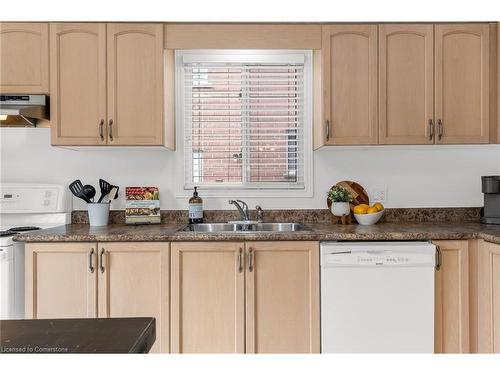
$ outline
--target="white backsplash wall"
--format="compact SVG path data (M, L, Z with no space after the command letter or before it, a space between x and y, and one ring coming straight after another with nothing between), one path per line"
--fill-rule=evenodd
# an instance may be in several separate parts
M305 198L246 198L251 207L260 204L264 209L279 208L325 208L326 191L336 182L343 179L349 179L359 182L372 194L376 188L387 192L385 206L390 207L474 207L483 205L480 180L481 175L500 174L500 145L482 145L478 146L415 146L341 147L324 149L314 152L314 196ZM174 152L131 148L116 150L84 150L76 151L50 146L50 129L24 129L0 128L0 177L2 182L40 182L69 184L73 180L78 178L97 187L99 177L103 178L111 183L119 185L123 194L124 186L159 186L162 209L187 209L187 198L178 196L179 181L183 180L181 165L177 161ZM231 209L226 200L233 197L229 192L226 198L204 198L205 209ZM124 197L122 193L120 199L113 203L113 209L124 209ZM85 202L74 198L74 209L85 209ZM203 189L200 194L203 198Z

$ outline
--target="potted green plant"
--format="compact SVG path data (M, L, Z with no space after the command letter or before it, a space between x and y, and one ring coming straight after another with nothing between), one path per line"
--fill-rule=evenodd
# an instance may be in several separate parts
M346 189L340 186L333 186L328 193L328 198L332 201L331 207L331 211L333 215L338 216L342 216L350 214L350 203L353 199L351 193Z

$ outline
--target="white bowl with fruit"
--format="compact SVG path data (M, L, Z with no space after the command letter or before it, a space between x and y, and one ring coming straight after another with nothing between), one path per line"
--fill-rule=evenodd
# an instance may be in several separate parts
M373 225L377 223L382 217L384 213L384 206L380 203L375 203L374 205L370 206L366 204L362 204L358 205L353 208L353 213L355 218L360 225Z

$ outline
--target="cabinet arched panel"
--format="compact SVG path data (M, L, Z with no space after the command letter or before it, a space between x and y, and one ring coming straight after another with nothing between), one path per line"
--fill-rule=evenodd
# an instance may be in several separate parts
M334 25L323 27L323 35L322 44L324 77L323 84L325 126L329 128L325 130L326 144L377 144L377 25Z
M105 143L104 129L101 125L106 119L106 38L106 24L88 24L50 24L51 85L51 112L52 144L75 145L92 145Z
M434 143L433 130L432 126L434 108L433 85L433 24L384 24L379 26L379 138L380 144L419 144Z
M437 143L489 143L489 24L440 24L435 26L435 69L436 121L438 135Z
M161 145L163 140L163 27L159 24L108 24L108 118L109 144L122 145Z
M0 75L1 79L0 86L0 92L5 93L25 93L44 94L49 92L49 47L48 24L44 23L0 23L0 43L1 47L0 52Z

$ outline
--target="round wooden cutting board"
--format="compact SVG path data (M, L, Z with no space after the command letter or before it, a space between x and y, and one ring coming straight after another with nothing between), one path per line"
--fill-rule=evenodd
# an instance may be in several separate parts
M335 186L340 186L344 188L350 192L353 198L353 200L350 205L351 205L351 210L355 206L361 204L369 204L369 199L368 194L364 188L358 183L353 181L345 180L346 181L341 181L332 186L332 188ZM330 210L332 202L330 198L327 198L327 205Z

